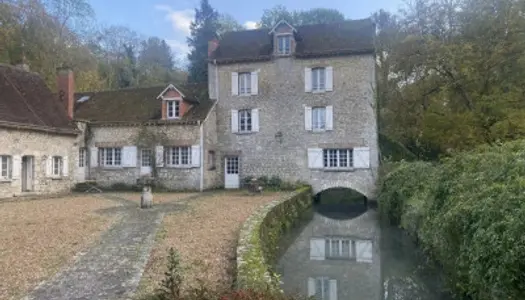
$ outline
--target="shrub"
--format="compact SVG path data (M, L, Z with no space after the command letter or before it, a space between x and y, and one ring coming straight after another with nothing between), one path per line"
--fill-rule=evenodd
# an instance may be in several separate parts
M525 141L517 141L498 146L485 146L469 152L457 154L436 165L418 162L414 163L401 163L382 180L379 199L380 211L383 218L399 225L417 238L427 254L441 265L451 289L460 297L472 299L525 299L525 240L523 236L525 229Z
M269 178L266 176L261 176L258 178L257 179L259 183L260 184L264 186L268 186L269 182Z
M268 181L267 183L270 188L278 189L282 187L283 183L282 179L277 176L272 176Z

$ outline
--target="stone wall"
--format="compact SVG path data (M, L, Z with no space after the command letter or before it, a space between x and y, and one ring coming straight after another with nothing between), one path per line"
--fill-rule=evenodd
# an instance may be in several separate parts
M312 203L311 187L304 187L268 204L250 216L241 229L237 246L237 287L243 289L251 288L260 289L270 288L272 290L280 290L279 276L272 271L277 256L278 244L282 236L292 228L301 220L301 215L308 210Z
M104 145L106 143L124 146L136 146L139 141L140 132L145 128L138 126L111 126L103 127L91 126L92 137L89 143L89 147ZM93 178L102 186L108 187L116 183L123 183L129 185L135 184L140 175L140 149L138 146L137 151L137 167L117 167L107 168L100 166L94 167L90 167L89 174ZM200 167L182 168L165 167L157 167L158 175L162 183L166 188L174 190L199 189L200 175ZM158 126L148 126L146 130L150 130L159 135L165 137L164 143L174 146L179 145L199 145L199 126L195 125L162 125Z
M316 59L296 59L292 57L280 58L267 62L219 65L219 103L217 110L219 147L222 153L233 152L240 153L240 176L277 176L289 181L301 180L311 183L316 191L339 185L357 190L370 198L375 197L378 161L378 145L377 126L374 95L375 79L375 62L372 54ZM352 172L331 172L308 169L307 148L322 148L322 144L334 147L370 147L371 168ZM305 93L304 68L317 66L333 66L333 91L321 93ZM332 131L316 133L305 130L305 106L325 106L332 105L334 126ZM247 134L235 134L231 132L231 109L259 108L259 132ZM250 96L231 96L231 72L258 71L258 95ZM276 137L278 133L282 134L281 138Z
M210 189L220 187L223 183L223 174L221 166L221 161L218 155L217 142L218 144L217 135L217 128L216 105L210 112L207 119L203 122L204 150L204 189ZM209 154L210 150L214 152L214 162L211 161L212 159Z
M14 157L33 156L33 191L22 193L22 171L19 177L4 181L0 180L0 198L18 196L25 194L43 194L64 193L69 192L72 186L73 176L75 169L76 156L78 152L78 148L75 144L76 136L68 135L61 135L36 131L8 129L0 129L0 145L2 145L0 155L10 155L14 163ZM57 178L52 178L46 175L46 157L59 156L67 158L68 166L68 176L64 176Z

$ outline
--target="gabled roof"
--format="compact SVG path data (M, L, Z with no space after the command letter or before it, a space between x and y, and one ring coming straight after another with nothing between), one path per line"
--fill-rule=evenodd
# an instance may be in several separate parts
M65 107L47 86L43 80L38 74L26 71L13 66L0 64L0 125L11 127L46 131L51 132L73 134L78 134L75 125L69 120Z
M168 88L165 86L159 86L139 88L128 88L115 90L95 92L75 93L75 119L90 121L94 123L131 123L152 122L161 121L161 115L162 109L160 99L157 98ZM177 123L186 124L204 120L213 102L207 98L207 84L203 84L172 85L183 96L183 100L191 103L193 107L179 119L175 120L170 120L169 123Z
M293 32L297 32L297 30L291 25L286 21L284 20L280 20L280 21L276 23L272 29L270 30L269 34L272 34L278 27L282 25L286 25L287 27L291 28Z
M357 20L350 20L327 24L318 24L297 26L294 35L296 43L295 57L301 58L357 54L370 53L374 53L374 47L375 25L371 18ZM259 28L261 29L228 32L224 33L219 42L219 46L211 55L210 60L215 60L219 63L231 63L247 61L252 61L271 60L273 53L273 36L270 29L266 28Z
M157 97L157 99L161 98L165 93L171 89L175 90L182 98L183 98L187 97L178 89L172 84L169 84Z

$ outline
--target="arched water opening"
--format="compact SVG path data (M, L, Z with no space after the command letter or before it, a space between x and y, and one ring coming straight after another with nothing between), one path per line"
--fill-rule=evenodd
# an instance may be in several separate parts
M367 197L358 191L345 187L333 187L320 191L313 196L313 206L315 211L324 216L333 219L347 219L354 218L366 212L369 207L369 201Z

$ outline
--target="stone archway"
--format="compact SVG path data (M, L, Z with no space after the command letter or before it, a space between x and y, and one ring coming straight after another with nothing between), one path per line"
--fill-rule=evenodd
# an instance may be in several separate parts
M368 197L362 193L353 189L345 187L331 187L314 194L313 199L315 211L322 215L332 219L345 219L357 217L357 216L362 214L368 210Z

